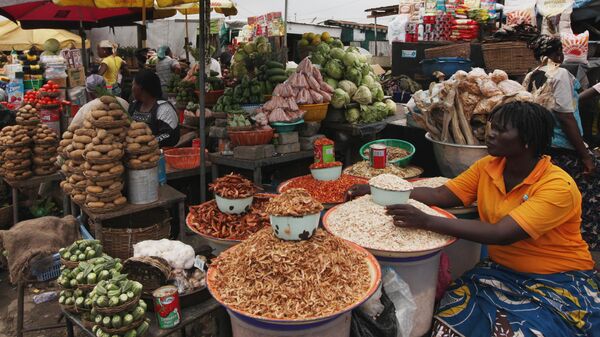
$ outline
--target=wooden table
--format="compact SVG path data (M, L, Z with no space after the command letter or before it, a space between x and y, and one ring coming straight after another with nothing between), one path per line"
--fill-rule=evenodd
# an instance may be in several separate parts
M113 219L118 217L156 208L171 205L177 203L178 205L179 221L179 237L181 238L185 230L185 203L184 203L186 196L169 185L161 185L158 194L159 197L157 201L152 203L139 205L128 204L123 208L114 212L102 213L97 213L90 210L82 204L71 201L73 215L76 216L73 205L76 204L88 218L95 222L95 238L101 241L102 221Z
M313 158L313 150L308 151L303 151L266 158L258 160L249 160L237 159L232 156L227 156L216 153L211 153L208 155L209 159L212 164L212 177L213 181L219 177L219 167L224 166L253 171L253 177L254 183L260 186L262 182L262 168L268 166L291 162L304 159Z
M176 327L172 329L162 329L158 328L155 314L150 312L145 315L151 320L149 331L144 337L159 337L168 336L178 332L184 337L186 336L185 331L185 327L195 322L200 318L220 308L220 304L211 297L207 300L200 303L194 306L182 309L182 319L180 324ZM63 311L66 321L67 333L68 337L75 337L73 326L79 327L86 336L94 337L96 336L90 329L86 329L78 317L69 312Z
M11 187L12 193L13 222L15 225L18 221L18 199L19 189L26 188L34 187L38 186L43 183L47 183L55 181L59 181L63 179L62 175L58 172L50 175L40 176L34 176L28 179L17 181L12 181L5 178L4 177L4 181ZM63 195L63 208L65 205L65 199L68 203L68 197L65 195Z

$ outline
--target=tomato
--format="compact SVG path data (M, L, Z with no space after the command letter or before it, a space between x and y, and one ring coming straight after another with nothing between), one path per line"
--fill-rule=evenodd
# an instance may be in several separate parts
M52 84L52 89L56 90L59 89L59 85L57 84Z
M49 85L54 85L55 84L52 80L48 80L47 83Z

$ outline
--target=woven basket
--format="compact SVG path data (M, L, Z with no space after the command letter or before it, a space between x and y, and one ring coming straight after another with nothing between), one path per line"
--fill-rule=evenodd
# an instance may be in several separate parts
M148 211L132 214L109 220L103 222L103 226L101 234L104 252L113 257L125 260L133 256L133 245L139 242L147 240L158 240L169 237L170 233L170 225L171 219L165 209L160 208L156 208ZM95 223L89 222L93 233L95 230Z
M69 306L64 305L60 305L61 309L70 313L78 314L76 313L78 313L77 309L75 305Z
M121 327L117 329L112 328L108 328L103 326L100 327L103 331L110 334L111 335L120 335L124 334L133 329L135 329L141 325L145 320L145 317L142 317L142 318L138 320L131 323L130 325Z
M23 153L19 153L15 155L10 155L4 154L4 158L5 160L24 159L29 159L32 157L32 153L30 152L27 152Z
M129 279L139 282L143 285L143 292L150 295L153 291L166 284L170 274L171 268L168 262L162 258L158 257L148 257L144 256L142 257L132 257L126 260L123 265L123 273L127 274Z
M134 308L138 305L141 296L137 296L135 297L129 301L121 305L112 307L100 307L94 306L94 309L99 313L105 315L112 315L123 312L127 311Z
M139 150L135 150L131 151L132 150L126 150L126 153L132 155L142 155L152 153L157 151L159 147L158 144L154 146L143 145Z
M116 205L112 207L92 208L91 208L86 205L86 206L88 209L90 211L97 214L103 214L113 212L119 210L123 208L127 205L127 203L123 203L125 204Z
M100 165L104 164L108 164L118 162L120 161L124 154L124 150L123 152L122 150L120 155L116 157L111 157L103 156L95 158L91 158L87 157L84 153L84 159L91 164L100 164Z
M60 259L61 265L62 265L69 269L73 269L77 267L78 267L79 263L78 261L72 261L66 260L61 257Z
M85 292L91 292L94 288L97 285L95 284L78 284L77 287L77 289L79 289ZM77 310L87 310L85 309L77 308L79 309Z
M33 119L35 120L17 121L16 122L17 125L26 126L35 126L41 123L39 119Z
M87 171L83 171L83 175L88 179L93 182L100 182L114 180L122 176L123 173L117 173L108 175L100 176L93 176L87 175L85 172Z
M538 62L535 58L532 50L528 48L526 42L514 41L512 42L503 42L482 44L482 49L485 66L488 71L492 71L496 69L504 70L509 75L524 75L538 65Z
M123 127L127 125L128 125L129 121L127 120L118 120L107 122L109 121L101 121L93 120L93 118L90 122L94 127L98 128L109 129L113 129Z
M471 51L471 47L470 43L460 43L456 44L451 44L443 46L426 49L424 51L426 60L427 59L443 57L458 57L466 59L470 59Z

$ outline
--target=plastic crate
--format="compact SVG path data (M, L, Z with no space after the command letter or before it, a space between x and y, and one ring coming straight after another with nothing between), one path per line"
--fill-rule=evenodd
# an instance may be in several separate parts
M57 254L52 255L53 260L52 265L47 271L40 273L31 273L38 281L43 282L51 280L57 278L60 274L60 269L61 265L59 253L55 253ZM92 235L87 230L80 222L80 231L81 235L84 240L89 240L93 239Z

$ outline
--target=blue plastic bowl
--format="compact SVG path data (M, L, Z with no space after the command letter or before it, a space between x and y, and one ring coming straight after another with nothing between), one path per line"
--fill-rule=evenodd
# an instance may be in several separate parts
M470 60L456 57L441 57L439 58L427 59L420 61L422 68L422 72L425 77L429 78L433 77L434 72L438 71L443 72L447 79L460 70L469 71L472 69L472 63Z

